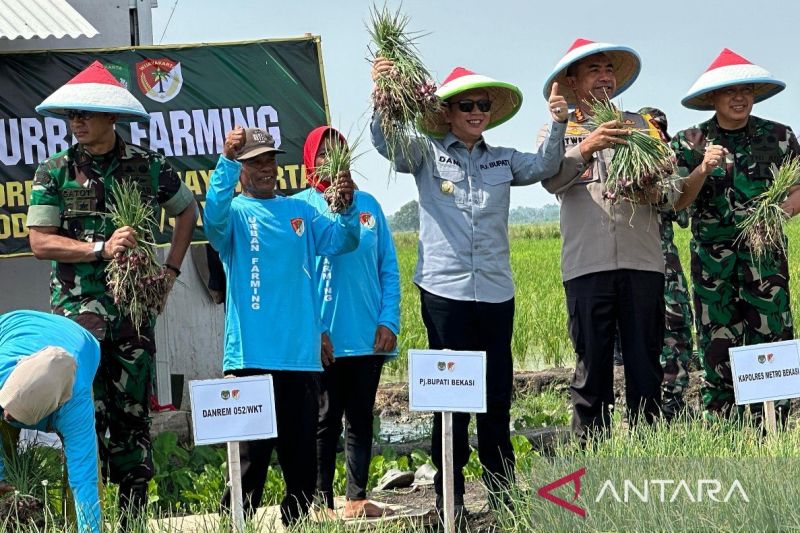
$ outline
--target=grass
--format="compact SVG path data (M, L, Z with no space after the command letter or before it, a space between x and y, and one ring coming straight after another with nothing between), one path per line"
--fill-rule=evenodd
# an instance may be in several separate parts
M574 357L566 326L567 317L563 287L560 274L560 256L561 242L557 224L510 226L511 266L516 286L516 311L512 352L517 370L537 369L549 366L571 365ZM399 338L400 356L386 367L385 374L388 380L403 379L407 366L407 349L427 347L427 337L421 320L418 291L412 281L417 258L417 234L410 232L401 232L394 235L401 277L401 334ZM800 228L800 223L794 219L786 223L789 246L790 292L795 328L800 327ZM685 272L689 277L690 267L689 248L690 230L675 227L675 240Z

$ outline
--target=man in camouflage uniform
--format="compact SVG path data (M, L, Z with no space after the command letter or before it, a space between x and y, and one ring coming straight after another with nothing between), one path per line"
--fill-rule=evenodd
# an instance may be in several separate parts
M120 502L123 518L136 516L146 503L147 483L153 474L149 411L149 399L152 388L155 346L153 328L157 317L152 312L144 325L133 324L129 316L115 304L107 290L105 268L114 256L136 245L135 232L131 227L115 228L110 221L111 191L123 180L139 184L144 200L158 210L159 204L169 216L176 216L170 251L165 262L164 275L173 283L189 244L196 219L196 204L193 196L162 155L128 144L114 132L113 126L117 120L143 120L149 116L141 105L99 62L95 62L38 106L37 111L45 115L68 118L68 124L79 143L41 162L35 174L27 221L31 248L36 258L52 260L51 305L54 312L71 318L91 332L101 342L101 361L94 383L96 425L104 476L120 485ZM89 93L99 85L103 100L98 112L98 97ZM105 435L107 428L111 438L106 442Z
M665 261L665 285L664 290L665 312L665 322L664 341L661 354L661 364L664 371L662 386L662 410L666 418L670 419L685 408L684 391L688 387L690 362L693 354L692 324L693 318L689 297L688 286L680 260L679 252L674 242L674 222L683 228L688 227L689 217L686 210L676 211L665 211L661 213L661 225L660 229L661 245ZM649 115L652 121L659 127L665 141L669 140L667 117L658 109L650 107L639 109L639 113Z
M735 403L729 355L730 347L793 339L787 257L778 251L760 261L755 261L747 244L739 240L740 232L736 227L748 214L749 203L772 184L771 165L780 165L786 156L800 154L800 146L790 127L750 115L754 104L784 89L785 84L771 77L769 73L726 48L709 69L694 85L682 102L687 107L695 109L713 109L716 113L711 119L677 134L671 143L678 159L679 174L686 177L683 194L676 208L691 206L692 220L691 262L699 347L705 374L701 397L709 414L729 416ZM782 207L790 217L800 209L800 192L795 185ZM787 414L788 403L779 401L783 420ZM753 404L750 408L759 416L762 404Z
M684 228L688 227L689 217L686 210L662 213L661 232L661 242L665 260L665 333L661 356L661 362L664 373L662 385L662 410L667 418L671 418L685 407L684 393L689 383L689 372L693 349L692 324L693 318L687 281L681 264L678 250L674 242L674 222Z

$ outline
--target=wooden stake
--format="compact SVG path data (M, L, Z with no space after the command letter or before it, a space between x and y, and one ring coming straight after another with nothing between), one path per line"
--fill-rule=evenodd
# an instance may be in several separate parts
M453 454L453 423L452 412L442 412L442 453L443 483L444 517L445 533L455 533L454 508L454 477Z
M766 425L767 431L769 434L773 434L777 433L777 423L775 407L774 401L765 401L764 404L764 422Z
M232 528L235 533L243 533L244 529L244 517L240 459L239 446L239 442L227 442L229 472L229 476L231 503L231 510Z

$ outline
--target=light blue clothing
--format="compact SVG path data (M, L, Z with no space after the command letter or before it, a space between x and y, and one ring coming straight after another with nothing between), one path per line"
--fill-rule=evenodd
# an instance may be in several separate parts
M62 348L76 359L77 367L71 398L52 413L31 427L14 421L12 426L56 433L61 437L65 453L70 486L74 495L79 532L101 532L101 511L98 493L98 468L97 441L92 394L92 383L100 361L100 347L98 341L86 330L71 320L61 316L34 311L15 311L0 315L0 388L4 384L20 359L49 346L56 346ZM5 469L0 456L0 479L5 479Z
M404 159L397 149L394 164L397 171L413 174L419 191L420 227L417 266L413 282L430 293L454 300L498 303L513 298L514 288L509 259L508 219L511 187L536 183L557 173L564 155L563 138L567 124L554 122L548 138L539 148L537 153L524 153L511 148L488 146L481 137L470 152L464 143L449 132L442 140L422 135L417 143L411 143L411 153ZM372 144L385 157L389 157L386 142L380 127L380 113L375 113L371 126Z
M400 279L394 243L384 214L377 200L371 194L361 191L356 191L360 225L360 243L356 250L343 255L318 258L316 268L319 292L322 302L322 315L323 325L328 331L334 350L334 357L368 355L375 354L374 347L376 328L382 325L391 330L396 336L399 332L400 316ZM329 218L333 216L322 193L312 187L293 196L307 202ZM383 355L397 356L397 348Z
M320 337L323 330L320 314L320 304L314 272L317 255L335 255L356 249L359 241L358 208L354 205L333 220L318 214L314 208L302 200L277 196L271 199L260 199L234 194L241 170L241 164L221 156L210 179L203 219L206 236L213 247L218 251L227 277L225 332L223 366L225 371L246 368L273 370L322 371L320 352Z

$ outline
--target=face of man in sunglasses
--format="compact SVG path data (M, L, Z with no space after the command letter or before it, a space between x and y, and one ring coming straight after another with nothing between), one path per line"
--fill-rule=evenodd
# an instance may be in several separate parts
M103 113L71 112L68 118L69 128L79 143L90 153L97 155L104 153L107 149L110 142L112 148L115 140L115 134L113 128L117 118L117 114Z
M453 96L448 100L448 104L444 110L446 123L450 124L451 133L470 147L478 140L489 124L491 111L481 111L478 104L481 100L486 101L490 99L487 91L480 89L473 89ZM460 109L459 102L464 102L472 101L473 105L471 111L465 112Z

